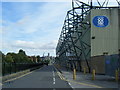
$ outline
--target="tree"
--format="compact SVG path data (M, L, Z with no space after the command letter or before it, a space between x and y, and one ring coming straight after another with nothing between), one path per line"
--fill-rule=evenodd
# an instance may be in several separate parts
M4 62L5 60L5 56L0 50L0 63Z
M44 63L48 63L49 65L50 61L51 60L45 60Z
M26 56L25 50L24 52L21 48L18 53L18 54L22 54Z
M37 62L39 62L40 64L41 60L41 59L39 55L37 57Z
M12 56L14 64L15 63L32 63L32 62L28 57L25 52L25 50L24 52L21 48L18 53L19 54L13 53L8 53L6 54Z
M19 63L31 63L31 61L26 54L25 51L24 52L21 48L18 53L18 57L20 57L18 59Z
M7 53L7 55L11 55L13 59L13 62L16 63L18 59L18 55L15 53Z
M5 62L10 63L14 62L13 61L13 60L12 56L8 54L7 56L6 54L5 61Z
M2 52L0 50L0 64L2 61Z

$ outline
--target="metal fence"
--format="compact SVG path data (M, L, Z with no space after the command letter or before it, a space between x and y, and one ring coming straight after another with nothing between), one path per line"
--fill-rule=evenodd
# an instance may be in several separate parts
M25 70L31 68L39 66L42 66L44 64L40 63L33 63L35 64L31 63L27 64L29 63L2 63L2 76L3 76L14 73Z

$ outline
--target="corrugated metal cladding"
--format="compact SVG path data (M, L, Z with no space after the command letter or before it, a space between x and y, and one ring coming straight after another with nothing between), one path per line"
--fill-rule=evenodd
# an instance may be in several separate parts
M118 52L120 48L120 9L92 9L91 12L91 56L94 56L103 55L103 53L108 53L108 55L117 54L118 54ZM105 27L98 27L93 24L93 18L96 16L103 16L107 17L109 22L107 26Z

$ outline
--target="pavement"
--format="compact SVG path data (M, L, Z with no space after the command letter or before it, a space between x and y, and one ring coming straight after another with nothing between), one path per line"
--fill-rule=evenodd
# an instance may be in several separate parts
M23 89L27 90L25 89L36 90L34 89L45 90L43 89L50 90L48 89L53 90L60 89L62 88L72 90L71 86L67 83L69 82L63 80L59 77L57 69L52 65L47 65L49 66L44 66L41 68L31 72L23 76L19 77L15 79L9 80L3 83L2 87L3 89L1 90L6 90L10 89L8 90L12 89L11 90L21 89L23 90Z
M76 80L73 80L73 71L69 70L67 70L64 68L58 68L62 75L60 75L64 77L63 80L68 81L68 82L71 86L73 89L80 89L82 90L84 88L85 90L88 89L99 89L97 88L104 90L120 90L120 82L116 82L114 77L109 76L105 75L97 75L95 76L95 80L92 80L92 74L86 73L88 74L83 74L83 72L77 72L76 75Z

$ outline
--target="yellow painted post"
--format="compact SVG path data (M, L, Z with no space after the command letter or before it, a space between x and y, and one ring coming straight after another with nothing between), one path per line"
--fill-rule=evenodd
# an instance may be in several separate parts
M86 74L86 68L84 68L84 74Z
M59 63L59 65L59 70L61 67Z
M95 69L93 69L92 74L92 80L95 80Z
M120 68L118 68L118 82L120 79Z
M60 69L60 65L59 63L59 67Z
M76 69L73 69L73 80L76 80Z
M119 79L119 73L117 69L115 72L115 80L118 81Z

